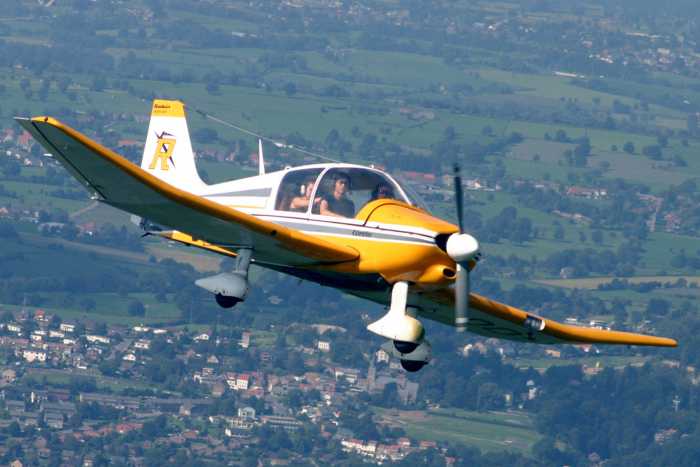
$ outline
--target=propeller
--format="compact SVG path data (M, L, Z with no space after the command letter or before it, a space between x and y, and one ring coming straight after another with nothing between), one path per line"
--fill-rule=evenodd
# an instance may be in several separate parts
M445 252L456 262L455 295L455 325L457 332L463 332L467 329L470 286L470 262L478 260L479 252L479 243L472 235L464 232L463 207L463 191L459 165L455 162L454 169L454 186L459 232L449 236L445 246Z

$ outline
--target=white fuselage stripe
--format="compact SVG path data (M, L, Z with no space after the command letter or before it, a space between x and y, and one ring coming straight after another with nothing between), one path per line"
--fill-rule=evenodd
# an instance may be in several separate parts
M353 238L358 238L375 241L388 241L400 243L409 243L427 245L435 245L434 239L430 236L413 232L385 229L374 227L368 227L359 223L355 224L342 222L335 222L331 220L319 220L288 216L277 216L265 214L267 215L256 215L256 217L264 217L268 220L309 234L327 236L335 236Z

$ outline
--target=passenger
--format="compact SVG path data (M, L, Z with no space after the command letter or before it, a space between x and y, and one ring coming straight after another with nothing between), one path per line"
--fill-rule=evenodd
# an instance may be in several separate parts
M304 190L302 195L294 197L291 201L289 205L289 210L293 211L304 212L309 208L310 201L311 196L315 182L315 177L310 177L304 182L303 186Z
M276 210L282 210L286 211L290 210L290 204L294 197L293 187L288 186L280 186L280 191L276 205Z
M394 191L392 187L387 183L385 182L381 182L372 190L370 202L371 201L379 199L395 199Z
M350 179L347 174L339 173L334 178L333 187L333 191L330 195L323 198L320 203L320 215L342 217L354 217L355 213L355 208L354 204L347 196L350 189Z

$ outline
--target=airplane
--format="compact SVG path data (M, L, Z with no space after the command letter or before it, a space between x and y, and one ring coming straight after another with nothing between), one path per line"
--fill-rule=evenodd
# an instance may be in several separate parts
M213 294L220 307L229 308L246 299L249 289L248 272L251 264L330 287L387 306L385 315L366 326L369 331L386 339L381 348L399 359L404 370L415 373L431 360L431 348L420 317L488 337L540 344L588 343L675 347L678 342L669 338L568 325L489 299L470 290L470 275L481 256L480 244L464 227L462 185L458 167L454 176L458 226L431 215L409 188L378 168L342 163L312 164L266 173L260 144L259 175L215 184L206 184L198 174L182 101L154 99L150 122L140 167L53 117L15 118L52 155L99 201L130 213L147 233L236 259L233 270L197 280L196 284Z

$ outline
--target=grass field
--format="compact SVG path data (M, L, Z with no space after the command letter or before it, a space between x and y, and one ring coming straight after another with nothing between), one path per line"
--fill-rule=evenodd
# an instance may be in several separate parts
M473 446L485 451L512 450L528 453L532 447L540 438L535 429L532 420L529 415L521 412L472 412L456 409L446 410L442 409L426 411L402 411L386 409L374 408L374 412L380 422L401 427L410 437L420 440L431 440Z
M700 286L700 276L636 276L634 277L601 277L570 279L559 279L537 280L535 282L546 285L565 288L590 289L594 289L603 284L607 284L611 282L615 279L623 279L633 284L637 284L647 282L673 283L680 279L684 279L689 283L693 283Z
M141 382L128 379L93 375L92 372L86 372L73 369L69 370L65 370L42 368L31 368L30 366L20 380L22 382L29 378L40 381L44 380L51 385L68 385L74 377L94 378L97 387L101 389L110 389L114 391L120 391L128 388L140 390L149 389L153 389L153 385L145 382Z

